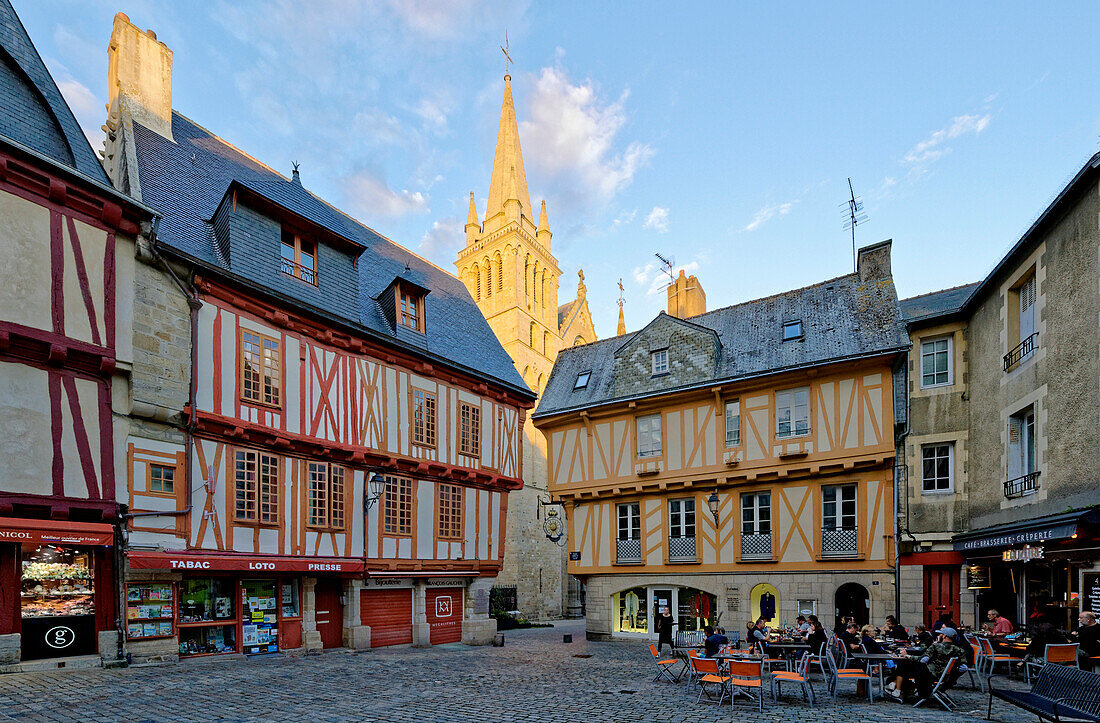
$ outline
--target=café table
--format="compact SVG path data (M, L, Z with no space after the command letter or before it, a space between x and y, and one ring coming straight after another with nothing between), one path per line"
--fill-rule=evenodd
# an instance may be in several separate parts
M770 651L777 651L793 664L795 658L800 651L809 651L812 647L804 642L788 641L790 642L769 642L766 648Z
M907 659L909 656L899 654L887 653L882 654L878 653L870 653L856 652L849 655L850 658L864 662L868 670L873 663L879 662L880 691L884 691L884 671L886 661L895 661Z
M721 661L754 662L762 665L763 656L746 651L730 650L732 651L720 651L711 658ZM737 686L731 686L731 698L742 696L752 698L751 694ZM763 696L763 688L758 692Z

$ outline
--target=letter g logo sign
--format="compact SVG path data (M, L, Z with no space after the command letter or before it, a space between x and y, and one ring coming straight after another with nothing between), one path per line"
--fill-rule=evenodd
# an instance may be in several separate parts
M63 649L73 644L76 637L74 632L71 628L64 626L57 626L48 630L45 635L45 642L51 647L57 649Z

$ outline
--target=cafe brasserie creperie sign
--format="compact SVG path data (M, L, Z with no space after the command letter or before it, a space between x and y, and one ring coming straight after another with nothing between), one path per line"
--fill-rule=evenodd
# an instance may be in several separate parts
M1002 552L1002 560L1006 562L1027 562L1033 560L1044 559L1044 548L1040 546L1026 546L1022 548L1006 550Z

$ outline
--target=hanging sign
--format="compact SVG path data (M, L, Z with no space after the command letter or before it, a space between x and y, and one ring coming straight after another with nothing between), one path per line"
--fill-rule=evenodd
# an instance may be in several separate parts
M1002 552L1002 560L1006 562L1027 562L1033 560L1037 560L1044 559L1044 548L1041 546L1032 546L1026 545L1022 548L1006 550Z
M1086 573L1082 574L1081 611L1090 611L1094 613L1100 614L1100 573Z
M967 588L972 590L975 589L988 589L991 587L990 580L990 570L988 566L974 565L967 566Z

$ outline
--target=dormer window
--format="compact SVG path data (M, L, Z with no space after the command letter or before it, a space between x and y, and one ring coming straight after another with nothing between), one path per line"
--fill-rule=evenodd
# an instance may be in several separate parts
M669 373L668 353L668 349L662 349L651 352L652 368L652 374L655 376Z
M783 341L790 341L800 339L803 335L802 322L799 320L784 322L782 326Z
M316 286L317 284L317 247L315 241L304 239L298 234L284 228L282 232L281 243L281 272Z
M399 302L399 323L419 333L424 331L423 307L424 297L411 290L403 288L398 288Z
M580 373L579 373L575 381L574 390L586 389L590 378L591 371L585 371Z

